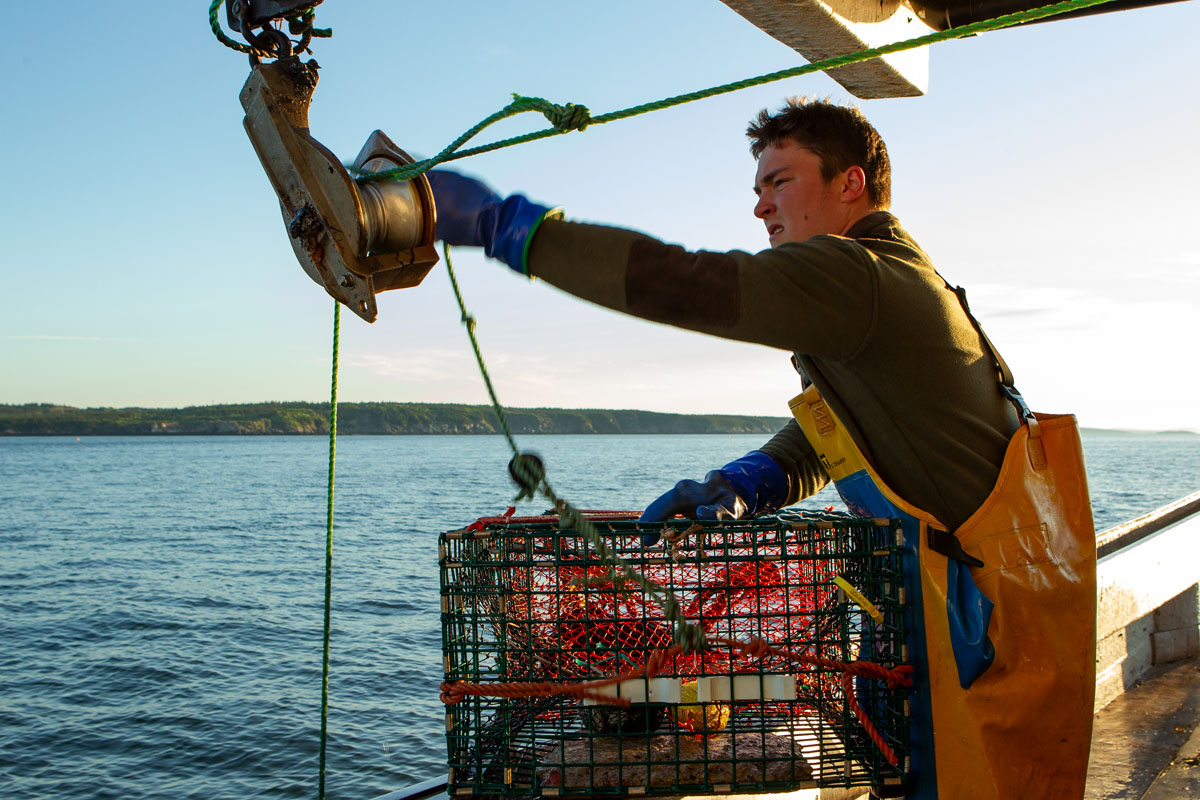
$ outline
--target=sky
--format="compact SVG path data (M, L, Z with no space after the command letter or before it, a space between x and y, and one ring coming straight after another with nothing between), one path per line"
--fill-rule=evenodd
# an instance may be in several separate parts
M792 94L857 102L886 139L893 164L893 210L950 281L967 287L973 308L1036 410L1076 413L1084 427L1200 430L1194 324L1200 309L1200 231L1196 187L1200 182L1200 66L1189 44L1200 27L1200 3L1192 1L995 32L931 47L929 93L921 98L856 101L824 74L793 79L455 162L499 189L564 207L570 218L633 228L694 249L757 251L767 246L763 226L752 215L754 165L743 134L748 119ZM250 69L246 57L222 46L208 29L205 0L130 3L8 4L8 39L0 54L3 160L0 199L0 403L165 407L222 403L328 399L333 302L296 264L272 190L244 133L238 93ZM313 42L322 75L310 112L311 134L348 162L377 127L415 156L430 155L518 93L587 105L595 114L797 65L804 60L715 0L451 3L328 0L317 9L317 25L333 27L333 38ZM783 416L800 383L783 351L731 342L620 316L516 275L475 251L459 247L451 255L500 399L508 406L580 407ZM442 264L419 287L380 294L378 322L342 315L339 400L482 403L487 398ZM523 115L488 129L478 143L546 127L539 115Z

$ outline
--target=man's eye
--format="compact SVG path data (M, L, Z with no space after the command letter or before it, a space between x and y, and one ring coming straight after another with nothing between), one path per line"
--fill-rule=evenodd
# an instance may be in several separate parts
M788 179L779 178L781 179L776 179L773 183L773 188L777 189L781 186L786 183Z

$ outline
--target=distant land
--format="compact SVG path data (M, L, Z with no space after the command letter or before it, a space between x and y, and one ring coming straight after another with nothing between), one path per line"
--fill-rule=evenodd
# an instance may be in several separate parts
M80 408L48 404L0 405L0 435L35 436L131 435L279 435L328 434L329 426L329 403L275 402L166 408ZM513 434L772 434L785 423L787 418L731 415L691 415L632 410L513 408L504 410ZM496 434L502 431L490 405L404 403L338 403L338 434Z
M0 405L0 435L14 436L203 435L327 435L329 428L329 403L272 402L165 408L81 408L50 404ZM513 434L772 434L787 421L788 417L703 414L678 414L633 410L529 408L505 409ZM338 403L338 433L354 435L497 434L501 429L489 405L414 403ZM1124 435L1200 435L1191 430L1143 431L1083 428L1084 432Z

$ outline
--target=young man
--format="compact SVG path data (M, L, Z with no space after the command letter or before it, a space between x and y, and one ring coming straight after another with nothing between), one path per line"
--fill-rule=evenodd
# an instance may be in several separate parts
M763 111L747 130L757 161L755 215L764 221L770 251L691 252L627 230L562 221L518 195L503 200L475 181L450 173L431 172L439 218L438 233L450 243L482 245L512 267L590 301L643 318L788 351L806 383L813 382L886 481L903 496L954 528L979 506L995 482L1008 440L1019 425L1018 414L997 388L996 368L957 296L935 272L930 259L890 213L890 167L884 141L858 110L823 102L792 99L777 115ZM794 422L758 450L708 475L703 483L684 481L648 507L643 520L656 521L678 514L699 518L738 517L775 510L818 492L830 479Z
M689 251L629 230L570 222L519 195L501 198L480 182L449 172L430 172L438 213L438 236L451 244L483 246L488 255L584 299L642 318L790 352L806 390L790 403L795 419L758 450L709 473L702 482L684 480L649 505L641 520L737 518L773 511L817 492L832 479L850 510L861 516L900 519L909 646L906 658L913 668L907 794L916 798L1082 797L1086 770L1094 693L1095 541L1078 436L1073 417L1032 415L1014 390L1011 375L968 312L964 298L937 274L928 256L890 213L890 167L882 138L858 111L822 102L792 100L776 114L762 112L748 130L757 164L754 213L764 224L770 248L758 253Z

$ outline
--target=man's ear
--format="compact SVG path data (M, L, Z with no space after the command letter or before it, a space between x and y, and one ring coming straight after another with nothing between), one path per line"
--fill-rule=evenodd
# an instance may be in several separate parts
M841 200L846 203L854 203L867 192L865 171L860 166L851 166L842 173L841 190Z

